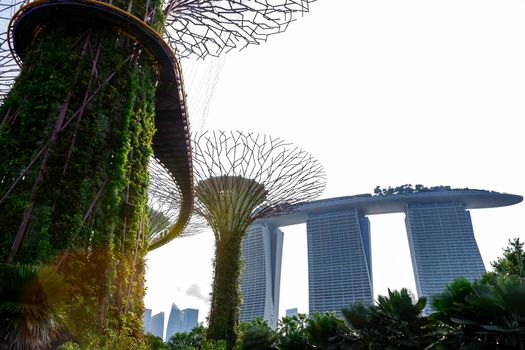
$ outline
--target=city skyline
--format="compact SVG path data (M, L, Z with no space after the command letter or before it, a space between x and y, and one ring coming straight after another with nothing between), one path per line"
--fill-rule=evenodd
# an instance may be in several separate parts
M369 303L373 302L372 263L371 255L374 248L371 244L370 236L374 229L370 227L370 216L388 213L401 212L405 214L406 233L418 298L424 296L431 302L432 296L443 291L447 284L455 278L462 277L472 280L479 279L485 270L474 235L470 210L514 205L522 202L524 197L476 189L453 189L448 186L440 186L429 188L419 185L413 187L405 185L400 187L374 191L375 195L364 194L316 200L296 206L294 210L287 213L257 220L251 226L243 242L244 269L241 286L244 302L241 308L241 321L251 321L258 317L264 318L272 328L276 326L275 317L276 311L269 313L268 309L277 308L279 300L282 244L270 244L270 233L280 232L283 227L306 222L308 253L308 267L309 313L332 311L342 317L341 309L359 301ZM431 308L429 303L424 312L429 313ZM277 263L269 257L278 256ZM274 271L266 273L270 265Z
M260 132L283 137L312 153L327 169L328 186L322 198L370 192L377 186L395 186L408 183L432 186L444 184L454 187L482 188L521 195L525 194L525 171L520 150L525 149L525 140L520 122L525 114L523 102L525 74L525 49L515 43L523 41L525 5L517 1L496 4L485 1L446 1L438 3L423 1L334 1L313 2L310 12L281 35L271 38L263 45L227 55L205 121L191 111L192 91L188 90L189 113L194 129L235 129ZM206 232L196 236L177 240L148 256L148 291L145 304L165 311L172 297L200 310L200 321L204 321L211 277L210 266L212 246L211 233ZM374 296L404 287L416 291L402 214L385 214L371 217L372 228ZM518 237L525 241L525 204L505 208L473 211L472 218L477 242L486 268L501 254L509 239ZM297 307L301 313L307 311L308 288L297 288L307 284L305 227L285 227L281 283L280 314L287 308ZM161 281L169 266L170 281Z
M184 315L184 313L177 307L175 303L173 303L168 317L168 320L166 328L165 336L165 340L169 340L170 337L174 334L181 331L182 330L182 326Z
M167 342L173 334L181 332L189 332L200 323L198 321L199 310L191 308L179 309L175 303L172 303L170 311L168 314L167 322L165 322L165 312L161 312L153 314L152 310L146 306L144 317L144 333L151 333L163 338L163 340Z
M163 339L164 339L165 317L165 313L161 311L161 312L152 315L149 323L148 332Z
M306 223L308 242L309 308L302 313L334 311L341 317L341 309L357 301L373 302L371 230L369 216L388 213L403 212L407 238L416 288L414 296L425 296L429 301L456 277L465 277L471 280L479 278L486 270L474 237L471 210L515 205L522 202L523 196L469 188L453 189L448 186L437 186L430 189L418 184L415 190L407 184L382 194L363 194L316 200L299 205L293 210L285 214L258 219L248 229L243 241L243 271L241 275L241 289L243 300L241 307L240 322L247 322L259 317L265 319L272 328L276 327L279 316L280 283L283 234L282 229L288 226ZM166 333L167 340L171 329L175 327L172 320L174 307L182 316L181 311L173 304ZM426 314L432 310L427 303Z

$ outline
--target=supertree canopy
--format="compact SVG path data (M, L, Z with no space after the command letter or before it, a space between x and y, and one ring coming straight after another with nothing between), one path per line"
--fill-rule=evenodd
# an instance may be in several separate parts
M182 200L181 192L179 187L173 180L172 176L168 170L164 167L162 163L152 156L149 161L148 170L150 181L148 192L149 220L149 237L150 245L156 243L158 236L162 236L164 232L169 231L176 221L179 214Z
M173 177L160 161L151 156L149 163L148 170L150 182L148 189L149 225L149 233L148 237L150 250L154 249L166 243L166 237L174 237L169 234L177 224L178 218L180 214L182 199L181 191L177 183L173 181ZM186 225L184 230L175 237L187 237L201 232L206 226L205 222L197 216L193 216Z
M209 56L218 56L233 49L242 49L249 45L257 45L266 41L269 36L283 32L287 29L288 25L298 17L309 11L310 3L316 0L172 0L168 1L162 6L152 1L144 0L134 2L121 0L119 1L99 1L114 5L134 15L148 25L159 31L178 58L205 58ZM14 80L18 76L20 69L16 61L16 56L12 55L10 46L13 39L10 31L14 28L7 28L6 24L17 11L21 7L29 3L29 0L0 0L0 26L7 30L0 34L0 94L5 95L9 90ZM77 12L77 20L85 14Z
M239 310L241 300L239 285L241 266L241 243L247 227L257 218L284 212L290 209L295 204L315 198L322 192L325 186L325 176L323 168L310 154L282 140L252 133L232 132L209 132L194 136L193 142L194 170L196 181L196 212L207 220L213 230L215 237L214 275L208 333L208 338L226 340L229 349L235 344Z
M265 41L271 35L283 32L287 27L297 16L309 11L309 3L316 0L260 0L256 1L236 0L170 0L165 7L166 19L166 29L165 34L169 43L176 48L180 57L197 56L203 58L209 55L216 56L235 48L241 49L251 44L259 44Z
M95 333L141 340L144 285L144 256L148 250L161 246L182 233L192 212L194 194L186 96L177 57L217 55L224 51L262 42L270 35L284 30L289 22L308 9L309 0L242 1L230 0L174 0L164 4L159 0L44 0L34 1L0 0L0 25L9 22L6 32L0 36L0 194L0 259L8 264L52 264L63 277L70 306L66 315L68 332L81 339ZM149 160L152 154L160 161L179 191L180 205L176 211L148 204ZM158 214L156 220L149 221L149 213Z

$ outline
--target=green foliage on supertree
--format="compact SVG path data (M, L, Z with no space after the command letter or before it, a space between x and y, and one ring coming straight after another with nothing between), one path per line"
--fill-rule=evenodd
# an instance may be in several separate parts
M242 240L238 237L242 237L242 232L239 233L235 232L223 235L221 240L216 242L215 249L213 291L211 302L213 309L213 313L210 312L210 327L207 334L209 340L225 340L230 350L235 343L237 338L238 316L240 311L241 297L239 280L242 266L241 255L241 248Z
M148 179L148 160L152 153L151 142L154 130L156 68L146 53L138 54L132 39L111 28L81 20L74 23L58 18L55 25L44 28L24 55L24 66L13 87L0 106L0 188L0 260L35 265L52 264L62 277L64 285L61 291L68 301L64 318L66 327L80 345L89 344L101 349L112 344L120 349L129 341L128 348L140 348L144 343L142 324L144 285L144 257L147 251L148 219L147 195ZM22 234L21 247L14 249L12 243ZM128 9L127 0L112 4ZM162 17L160 13L157 25L162 26Z

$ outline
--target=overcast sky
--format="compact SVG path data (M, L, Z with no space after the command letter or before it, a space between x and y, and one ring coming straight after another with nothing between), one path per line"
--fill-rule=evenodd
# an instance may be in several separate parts
M521 1L319 0L311 5L311 12L291 24L287 32L271 37L267 43L236 53L230 52L219 75L207 118L192 114L192 91L188 91L190 114L196 129L236 129L271 134L295 143L313 154L326 167L328 186L322 198L369 193L378 185L385 187L404 184L443 185L484 189L525 195L524 136L525 92L525 3ZM179 239L148 254L147 291L145 304L155 312L165 311L167 318L172 301L182 308L200 308L199 320L204 321L209 309L208 303L212 274L213 237L209 231L197 236ZM416 292L402 213L371 216L374 293L385 294L388 288L408 288ZM471 211L475 234L486 267L499 256L511 237L525 238L525 204L515 206ZM287 308L298 307L300 312L308 312L306 229L304 225L285 228L280 307L281 316ZM195 105L202 104L202 98L194 92ZM185 76L188 85L193 73ZM203 106L195 106L194 111L201 111ZM214 82L209 76L204 84Z

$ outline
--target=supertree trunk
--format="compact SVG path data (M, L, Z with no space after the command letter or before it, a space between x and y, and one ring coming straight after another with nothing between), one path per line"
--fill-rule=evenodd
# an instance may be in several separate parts
M241 299L241 295L239 283L242 266L241 257L241 247L243 232L221 233L222 239L216 241L215 250L213 289L209 318L209 326L207 335L209 339L226 340L228 350L234 347L237 337L237 330Z
M7 263L54 264L59 272L64 275L71 306L69 311L67 328L78 338L90 334L124 330L129 335L141 340L144 285L143 274L147 240L147 166L151 151L151 141L154 131L155 73L153 63L136 49L131 40L114 29L76 19L73 23L58 17L55 25L46 27L25 54L24 66L13 88L0 109L0 193L4 194L0 201L1 259Z

